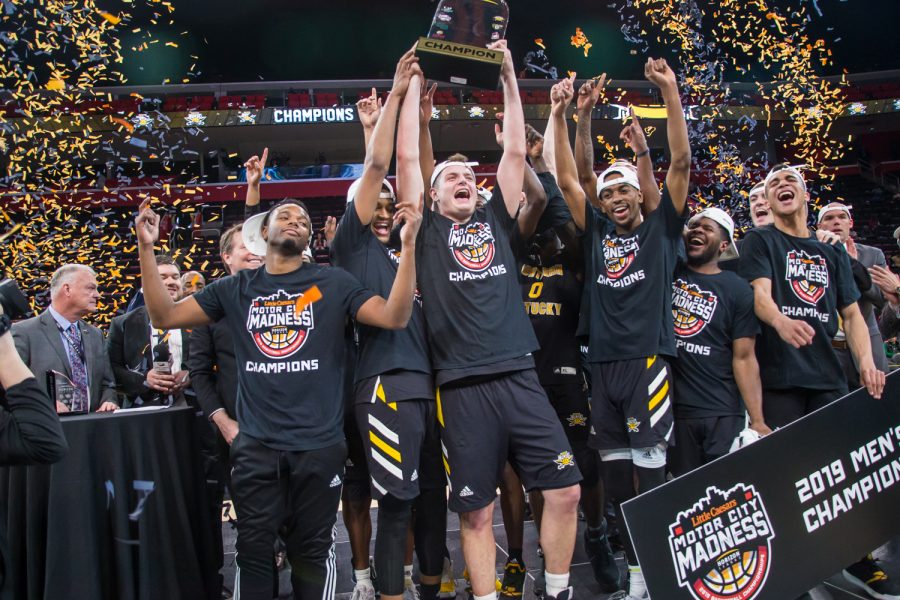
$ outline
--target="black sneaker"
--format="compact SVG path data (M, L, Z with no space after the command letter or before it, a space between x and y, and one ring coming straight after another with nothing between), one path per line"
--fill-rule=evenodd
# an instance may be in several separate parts
M500 596L508 598L521 598L523 594L526 575L525 565L520 563L515 559L510 559L505 566L502 584L500 591Z
M854 586L864 591L872 598L880 600L900 600L900 586L894 581L890 580L883 570L878 566L876 559L870 554L858 562L844 569L843 574L846 580Z
M570 586L565 589L555 596L545 596L546 600L571 600L574 596L574 591L572 586Z
M620 578L618 566L616 565L613 553L606 535L604 525L604 532L600 537L591 538L588 529L584 529L584 546L592 568L595 579L599 585L602 592L607 593L615 592L620 589Z

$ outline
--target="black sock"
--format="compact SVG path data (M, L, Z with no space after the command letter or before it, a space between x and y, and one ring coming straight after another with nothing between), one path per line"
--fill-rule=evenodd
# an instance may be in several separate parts
M508 562L517 561L520 565L524 565L524 562L522 558L522 548L508 548Z
M438 596L440 588L440 583L430 584L420 583L419 587L420 595L420 600L436 600Z

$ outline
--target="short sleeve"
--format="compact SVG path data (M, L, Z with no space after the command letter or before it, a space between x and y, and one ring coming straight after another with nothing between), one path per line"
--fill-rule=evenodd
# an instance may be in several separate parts
M843 250L835 250L837 256L835 272L837 299L837 308L841 309L857 301L861 295L859 290L854 280L849 256L847 252Z
M502 226L508 233L516 223L516 216L510 216L498 184L496 184L493 190L491 200L486 204L486 209L492 211L497 220L498 224Z
M768 249L762 236L758 231L751 230L746 235L741 245L738 272L746 281L750 282L760 278L774 279L774 275Z
M336 280L336 287L342 302L344 309L354 320L358 311L364 303L377 295L363 286L353 275L339 268L333 268L332 273Z
M537 231L542 232L552 228L555 229L566 225L572 218L571 214L566 204L560 188L553 174L549 172L545 172L536 174L541 183L547 198L547 204L545 209L538 222Z
M746 281L735 278L735 283L736 291L735 296L734 313L731 330L731 336L732 340L750 337L755 337L760 331L759 323L754 311L754 293L752 288Z
M671 238L676 238L681 239L683 234L688 212L687 202L681 214L677 213L670 195L666 184L664 183L662 188L660 200L657 210L661 213L667 234Z
M339 266L351 256L362 244L362 239L366 232L367 227L361 223L355 208L355 202L351 201L347 206L337 226L331 246L331 254L333 262Z
M232 298L235 287L237 284L238 274L219 279L208 285L199 292L192 296L210 319L217 322L226 316L229 299Z

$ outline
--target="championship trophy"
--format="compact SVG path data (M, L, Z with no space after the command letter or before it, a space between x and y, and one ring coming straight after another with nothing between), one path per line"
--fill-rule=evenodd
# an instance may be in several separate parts
M436 11L428 36L419 39L416 50L422 70L429 79L486 89L497 89L499 82L499 77L504 52L485 48L489 43L504 39L509 17L509 10L505 0L441 0Z

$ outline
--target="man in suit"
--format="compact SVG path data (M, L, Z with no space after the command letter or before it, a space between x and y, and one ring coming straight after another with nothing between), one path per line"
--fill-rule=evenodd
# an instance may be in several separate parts
M116 410L119 406L112 371L101 331L83 321L82 318L96 310L99 293L95 271L88 266L76 264L66 264L55 271L50 280L51 306L38 316L15 324L12 329L16 347L22 359L34 373L41 388L49 394L46 373L53 371L63 374L75 384L73 403L92 412L104 412ZM70 412L64 404L57 402L56 407L58 413Z
M167 404L181 399L183 393L190 383L187 365L190 332L186 330L162 331L151 326L146 307L143 306L112 320L107 341L107 349L117 388L126 398L126 406L131 407L153 404ZM169 255L159 254L155 259L169 295L176 301L182 297L182 281L179 267ZM172 365L168 373L152 368L154 361L154 349L161 343L167 344Z
M829 231L839 237L851 258L855 260L867 270L875 266L886 267L885 256L880 249L855 242L851 234L854 225L849 206L839 202L832 202L821 208L818 213L818 229ZM858 282L862 294L858 303L868 329L871 342L873 359L876 367L886 373L888 369L883 340L876 317L885 305L885 297L879 285L872 285L864 290ZM841 328L832 342L836 353L846 375L850 390L860 387L859 374L847 346L847 341Z
M203 440L210 505L217 521L220 517L225 487L230 487L230 475L229 448L238 432L238 424L235 418L235 406L237 390L237 370L232 336L226 322L222 320L209 325L196 326L191 333L191 354L188 361L194 391L199 405L216 430L213 441ZM242 224L237 224L224 232L220 239L220 253L226 272L231 275L245 269L254 269L262 265L263 259L249 251L244 245L241 230ZM224 559L222 552L221 525L217 523L214 529L217 533L218 564L221 569ZM277 589L277 572L275 570L273 588Z

